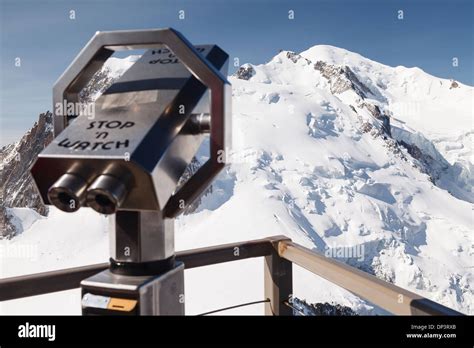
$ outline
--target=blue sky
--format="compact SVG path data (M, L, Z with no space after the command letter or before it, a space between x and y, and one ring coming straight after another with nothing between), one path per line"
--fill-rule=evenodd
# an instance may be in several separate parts
M173 27L179 30L193 43L217 43L233 58L238 56L241 64L248 62L257 64L266 62L281 49L301 51L317 44L329 44L357 52L371 59L390 65L418 66L432 75L454 79L470 85L474 85L473 58L473 43L474 1L466 0L331 0L296 1L284 0L164 0L95 0L70 1L62 0L0 0L0 78L0 97L1 145L13 141L32 125L39 113L51 109L51 93L52 85L87 41L97 30L107 30ZM288 20L288 10L295 11L295 20ZM397 19L397 10L404 10L404 20ZM458 57L459 67L452 67L452 57ZM185 20L180 20L177 13L181 10L185 10ZM69 19L69 10L75 10L76 20ZM15 67L15 57L21 57L21 67Z

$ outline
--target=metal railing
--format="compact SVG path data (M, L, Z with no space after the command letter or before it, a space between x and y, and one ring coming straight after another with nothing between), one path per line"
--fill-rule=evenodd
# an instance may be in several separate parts
M285 304L293 293L293 282L292 267L294 263L323 278L353 293L394 314L401 315L460 315L462 314L421 296L379 279L358 269L320 254L293 242L285 236L277 236L257 240L221 245L178 252L176 256L177 260L184 262L186 269L257 257L264 257L264 276L265 302L265 315L293 315L293 310ZM10 300L25 297L78 288L82 280L109 267L108 263L8 278L0 280L0 301Z

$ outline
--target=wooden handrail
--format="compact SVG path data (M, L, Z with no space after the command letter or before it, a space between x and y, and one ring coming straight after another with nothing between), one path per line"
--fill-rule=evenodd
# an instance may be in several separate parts
M337 285L357 295L394 314L403 315L460 315L460 313L434 302L414 293L392 284L384 281L374 276L336 260L327 257L290 241L280 241L278 247L278 252L280 256Z

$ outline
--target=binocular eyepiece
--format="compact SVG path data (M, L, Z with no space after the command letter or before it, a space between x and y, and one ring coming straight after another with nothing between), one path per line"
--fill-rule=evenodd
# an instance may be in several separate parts
M128 191L127 183L113 175L109 174L102 174L96 177L91 184L79 174L73 173L65 173L48 189L48 198L50 203L59 209L66 212L75 212L82 206L87 205L99 213L104 214L113 214L120 208L127 195Z
M62 175L48 191L48 196L49 202L61 210L67 212L74 212L78 210L84 202L85 193L87 188L87 182L81 177L75 174L68 173L63 175Z
M122 204L127 194L127 188L125 183L111 175L103 174L98 177L95 180L87 190L86 199L87 205L102 214L113 214Z

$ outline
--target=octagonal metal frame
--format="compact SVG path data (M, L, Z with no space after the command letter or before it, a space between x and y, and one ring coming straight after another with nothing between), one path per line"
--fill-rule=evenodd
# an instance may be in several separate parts
M209 89L210 101L209 100L211 125L210 136L210 158L200 168L169 200L163 209L165 216L172 218L177 216L190 204L204 192L214 178L226 164L226 150L231 146L231 85L223 75L197 51L191 43L179 32L171 28L163 29L115 31L97 32L79 53L74 60L57 81L53 88L54 134L55 138L68 124L68 116L56 114L56 106L65 102L78 103L80 91L86 86L96 72L100 70L109 57L117 50L148 49L164 45L168 47L194 76Z

